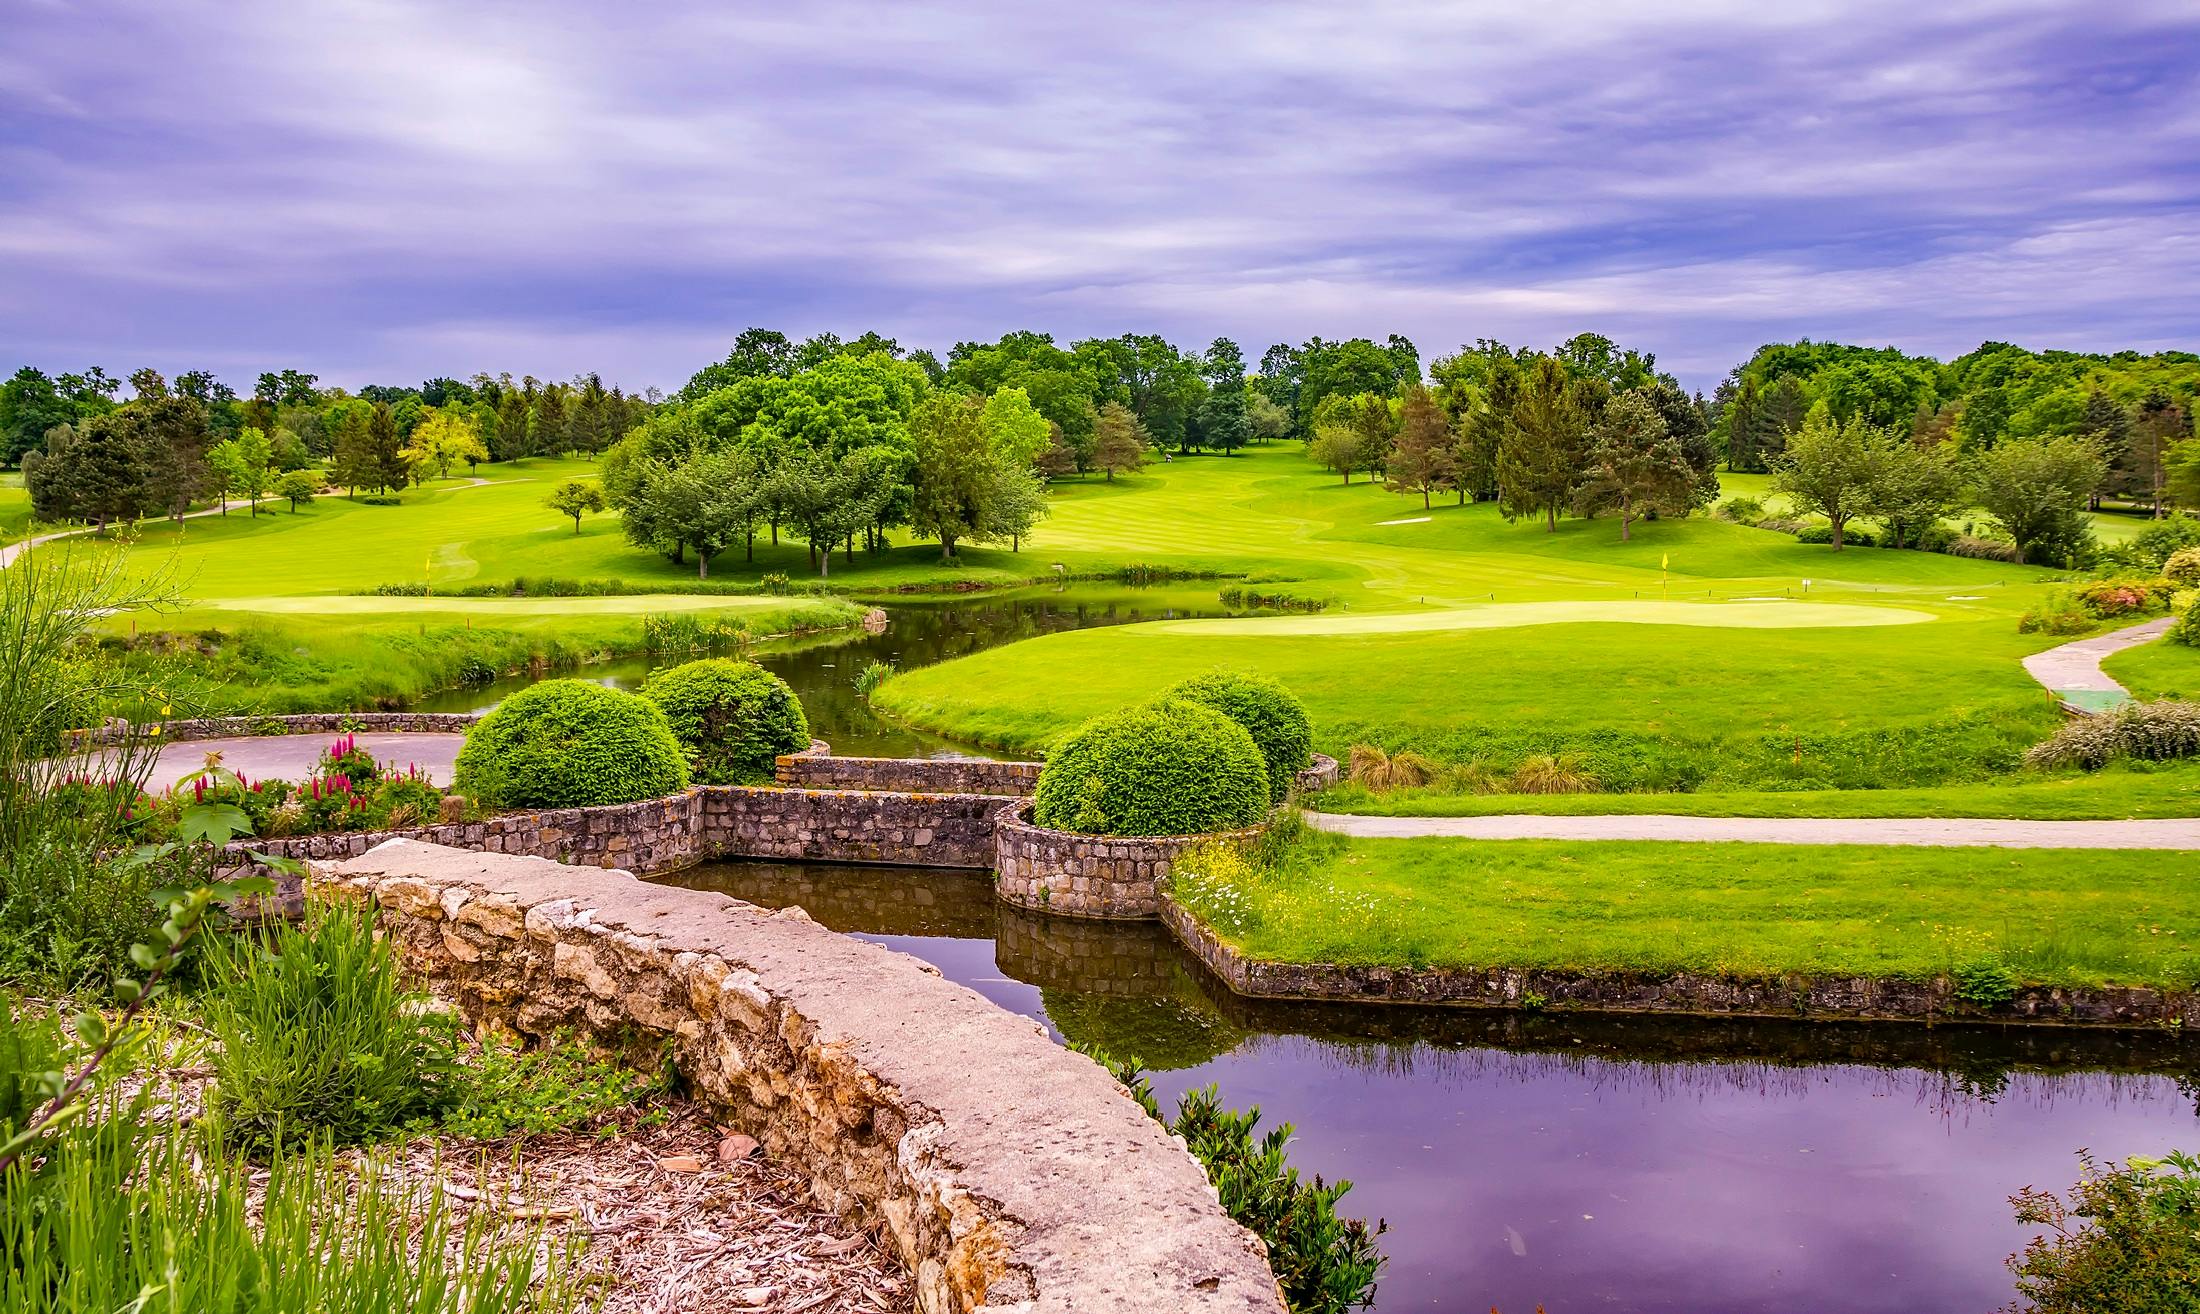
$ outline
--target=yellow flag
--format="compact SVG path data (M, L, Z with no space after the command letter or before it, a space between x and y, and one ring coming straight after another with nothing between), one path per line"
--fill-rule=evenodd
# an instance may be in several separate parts
M1661 570L1667 569L1669 565L1669 554L1663 554L1661 557Z

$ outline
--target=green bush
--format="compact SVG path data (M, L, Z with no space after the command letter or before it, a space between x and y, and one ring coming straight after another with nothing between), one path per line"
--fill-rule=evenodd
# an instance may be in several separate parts
M689 783L684 752L655 702L583 680L545 681L519 691L470 728L456 762L456 791L486 807L555 808L618 804L671 794Z
M1267 772L1271 802L1279 801L1289 792L1298 773L1310 766L1312 736L1309 721L1300 701L1278 682L1267 678L1227 672L1218 672L1189 679L1168 690L1164 696L1181 698L1207 706L1234 721L1248 732L1262 757Z
M2200 547L2200 520L2182 514L2151 522L2134 535L2127 546L2145 567L2166 573L2165 564L2178 553Z
M1091 834L1128 835L1183 835L1239 829L1256 823L1268 809L1270 795L1266 767L1249 733L1236 722L1206 706L1178 698L1168 698L1120 711L1089 721L1049 754L1036 790L1035 819L1040 826Z
M2180 588L2190 588L2200 584L2200 547L2184 547L2178 549L2167 558L2161 567L2161 575Z
M2200 1160L2175 1152L2158 1160L2133 1157L2121 1168L2104 1170L2081 1152L2081 1176L2066 1202L2052 1193L2028 1188L2010 1199L2018 1222L2042 1230L2009 1262L2023 1304L2011 1307L2023 1314L2183 1314L2200 1308Z
M1760 499L1738 495L1718 503L1711 509L1714 517L1745 525L1753 525L1766 515L1766 508Z
M363 1142L442 1111L452 1100L454 1068L450 1024L415 1008L398 984L392 948L374 935L369 913L345 907L319 907L300 925L282 924L265 945L249 937L209 938L205 960L215 987L208 1000L208 1023L218 1039L212 1107L233 1144L254 1151L289 1148L324 1138L338 1145Z
M800 702L785 681L751 662L719 658L691 662L651 675L640 694L662 710L674 736L687 751L696 781L709 784L759 783L772 779L776 756L808 749L811 734Z
M2200 647L2200 603L2188 607L2171 627L2167 635L2171 641L2189 646Z
M653 1076L596 1053L580 1039L561 1033L540 1047L529 1049L484 1035L480 1054L460 1070L463 1093L441 1120L444 1131L475 1139L496 1139L513 1135L544 1134L582 1125L610 1111L634 1105L644 1097L666 1089L672 1074L669 1065Z
M1223 1108L1213 1085L1183 1095L1174 1120L1164 1118L1138 1058L1120 1062L1096 1047L1072 1044L1071 1048L1095 1060L1123 1085L1145 1112L1181 1139L1206 1172L1227 1214L1264 1240L1270 1266L1292 1314L1339 1314L1371 1306L1385 1258L1376 1240L1387 1229L1380 1219L1371 1229L1364 1220L1339 1215L1337 1204L1351 1188L1351 1182L1304 1181L1287 1155L1294 1128L1286 1122L1256 1136L1261 1115L1257 1107L1243 1113Z

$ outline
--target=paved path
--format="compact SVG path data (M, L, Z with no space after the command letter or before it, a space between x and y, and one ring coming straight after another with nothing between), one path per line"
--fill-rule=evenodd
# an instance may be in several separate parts
M2107 711L2130 700L2129 692L2101 669L2103 658L2161 637L2174 622L2174 617L2166 617L2061 645L2023 658L2023 667L2035 680L2067 702L2085 711Z
M264 736L183 741L163 746L148 778L146 789L156 793L166 790L183 777L202 768L208 751L222 752L222 766L251 780L277 778L298 781L309 777L324 750L339 736L331 734ZM358 733L357 740L382 766L402 769L416 764L438 784L450 784L456 756L465 739L461 733Z
M1853 819L1695 817L1666 815L1387 817L1308 813L1309 822L1323 829L1363 837L1456 837L1488 839L1623 840L2030 848L2200 849L2200 819L2055 821L1998 819L1869 818Z

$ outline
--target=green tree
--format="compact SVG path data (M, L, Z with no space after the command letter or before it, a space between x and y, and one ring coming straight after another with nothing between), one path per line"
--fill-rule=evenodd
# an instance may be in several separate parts
M1606 508L1618 509L1622 542L1630 540L1632 521L1649 512L1684 513L1693 503L1698 475L1658 410L1642 388L1633 388L1613 396L1592 430L1587 464L1576 492L1577 505L1588 515Z
M1886 529L1890 546L1912 548L1920 546L1925 534L1941 521L1961 508L1966 499L1965 476L1952 445L1924 446L1889 436L1881 438L1875 452L1863 504L1864 513L1877 518Z
M1833 550L1842 550L1847 523L1867 509L1877 465L1877 436L1860 417L1852 417L1845 426L1837 425L1823 400L1812 407L1799 430L1787 436L1784 452L1774 465L1772 488L1787 497L1796 512L1824 514L1831 525Z
M362 484L370 484L379 491L403 488L410 478L410 468L403 454L404 449L392 407L386 403L375 403L367 419Z
M1421 493L1426 509L1431 503L1431 491L1454 483L1453 454L1453 435L1444 415L1429 390L1418 384L1409 386L1401 403L1397 436L1384 466L1386 482L1394 491Z
M490 445L492 458L499 461L517 460L533 454L530 438L528 402L516 388L506 388L501 391L495 406L496 420Z
M939 541L942 561L952 561L957 541L979 537L986 522L986 499L995 464L979 405L966 396L939 395L921 404L912 420L916 462L912 528L918 537Z
M459 460L476 461L487 459L488 454L475 426L469 418L451 411L435 410L428 415L413 429L410 444L399 453L410 469L417 470L433 464L439 477L447 477L452 463Z
M1211 344L1202 362L1202 370L1208 386L1198 425L1202 444L1228 455L1245 445L1251 435L1243 353L1235 342L1219 336Z
M602 488L594 483L568 479L557 484L545 499L545 506L573 519L575 535L580 534L582 516L605 509L606 504Z
M677 564L691 548L697 556L698 578L707 578L710 560L737 540L753 542L760 486L756 471L736 452L706 452L675 466L653 466L641 476L621 515L629 542L663 551Z
M40 370L24 365L0 387L0 464L18 465L25 455L41 446L49 432L78 418L76 409L63 398L53 382Z
M1540 355L1525 372L1499 438L1495 464L1499 507L1507 519L1542 515L1548 532L1555 532L1559 513L1571 497L1586 455L1587 425L1580 389L1559 359Z
M1104 471L1108 482L1112 482L1117 472L1132 472L1141 469L1150 438L1136 416L1120 403L1110 402L1101 408L1094 430L1093 467Z
M981 420L991 449L1001 461L1029 468L1046 448L1051 436L1050 422L1033 407L1025 391L1019 387L1003 387L986 399L981 410Z
M529 445L532 454L556 455L569 449L572 445L568 412L563 388L554 382L542 386L533 399Z
M355 399L341 403L331 410L328 426L332 439L331 481L354 493L361 487L380 487L381 469L374 443L374 404Z
M36 515L45 521L86 521L102 533L116 520L136 520L154 504L147 478L149 463L145 436L133 416L112 411L57 428L47 435L45 447L38 460L26 466L26 484Z
M275 481L274 494L290 501L294 515L298 512L302 504L313 501L321 489L321 478L317 473L306 469L296 469L284 473Z
M1976 500L1994 524L2004 531L2032 563L2067 566L2080 563L2091 553L2092 531L2084 512L2090 495L2105 474L2107 462L2088 439L2076 436L2003 440L1979 459Z
M1247 391L1246 421L1248 434L1252 441L1266 445L1289 436L1292 422L1289 410L1266 395L1249 387Z
M266 493L273 479L271 448L265 433L258 428L247 426L236 436L216 444L207 454L207 464L213 471L223 497L223 514L226 514L226 496L235 493L247 498L252 515L258 515L258 502Z

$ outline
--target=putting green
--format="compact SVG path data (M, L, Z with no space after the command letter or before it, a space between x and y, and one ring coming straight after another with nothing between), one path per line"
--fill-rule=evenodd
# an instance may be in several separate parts
M1166 621L1135 627L1134 631L1150 634L1245 636L1337 636L1468 630L1586 622L1757 629L1866 627L1923 623L1937 619L1932 613L1902 608L1814 602L1745 602L1711 603L1617 600L1514 603L1421 612L1351 615L1320 615Z
M579 597L325 596L237 597L196 600L191 605L196 608L266 613L400 617L418 614L469 614L484 617L627 615L681 611L750 610L785 607L787 598L768 596L658 595Z

